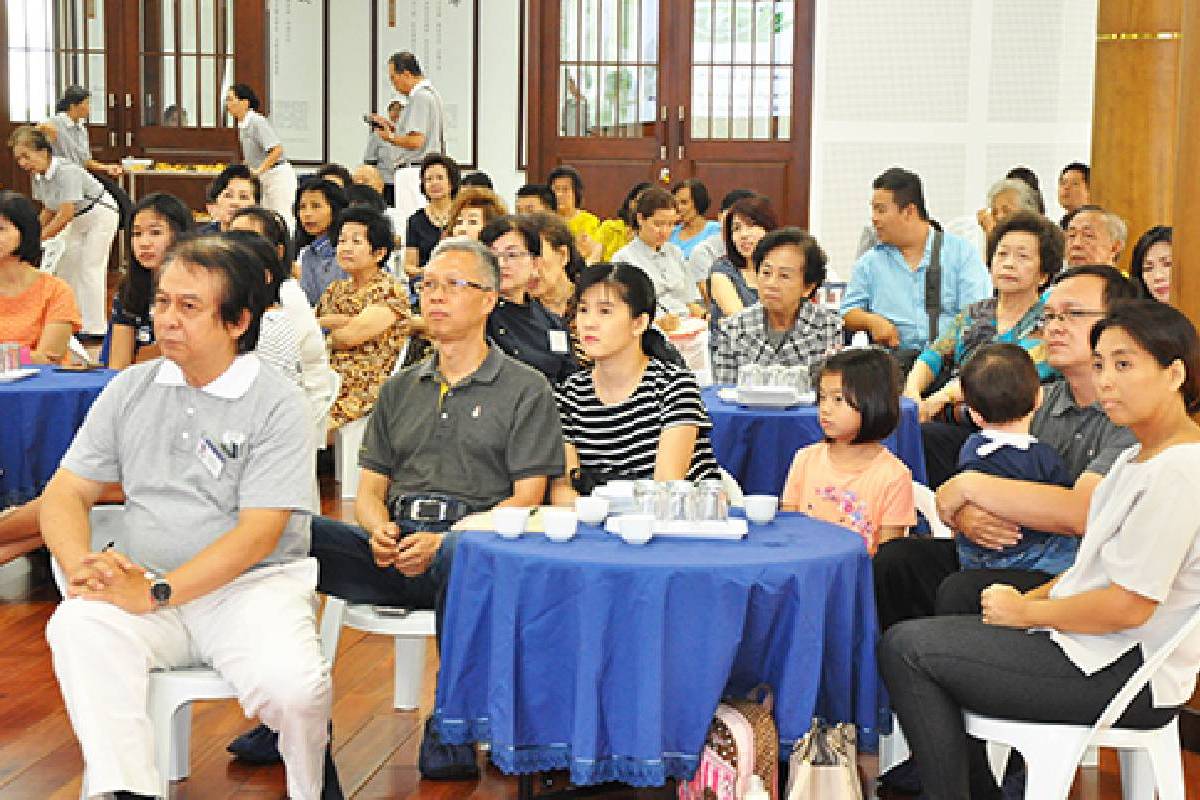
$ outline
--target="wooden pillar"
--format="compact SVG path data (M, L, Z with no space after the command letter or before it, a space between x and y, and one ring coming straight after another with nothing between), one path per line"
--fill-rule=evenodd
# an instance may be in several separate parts
M1175 124L1180 86L1179 52L1182 10L1185 0L1099 0L1091 169L1091 193L1093 201L1122 216L1128 224L1128 242L1118 266L1129 269L1131 248L1143 232L1155 224L1172 224L1178 128Z
M1200 126L1200 61L1200 0L1183 0L1182 4L1179 64L1181 77L1177 105L1177 135L1178 149L1174 169L1175 192L1173 215L1174 222L1172 292L1170 301L1200 328L1200 139L1198 135ZM1200 753L1200 687L1180 714L1181 739L1186 749Z

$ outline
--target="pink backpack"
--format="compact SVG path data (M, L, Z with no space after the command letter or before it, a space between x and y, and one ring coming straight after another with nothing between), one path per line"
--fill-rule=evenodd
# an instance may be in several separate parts
M692 779L678 785L678 800L737 800L744 796L749 787L751 774L759 774L772 800L777 800L778 737L771 711L772 702L769 691L761 704L751 700L735 700L719 704L709 729L698 767Z

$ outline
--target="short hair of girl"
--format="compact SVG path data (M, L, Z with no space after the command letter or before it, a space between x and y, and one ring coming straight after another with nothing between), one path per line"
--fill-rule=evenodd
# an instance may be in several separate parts
M620 219L631 229L636 227L636 213L635 209L637 199L642 193L653 185L647 181L643 181L637 183L630 188L615 216Z
M232 325L240 323L244 312L249 311L252 318L247 329L237 340L237 352L241 354L253 351L257 345L262 314L267 306L265 272L257 256L243 244L223 234L216 233L183 238L171 249L165 268L176 263L198 268L220 277L222 285L218 313L223 322Z
M582 205L584 190L584 186L581 175L575 167L568 165L559 165L551 170L547 177L546 182L547 186L552 186L554 181L559 178L564 177L568 178L571 182L574 194L575 206L578 207Z
M1169 226L1158 225L1150 228L1139 238L1133 249L1131 259L1131 276L1135 281L1145 297L1153 297L1144 278L1145 260L1150 248L1155 244L1161 242L1171 243L1173 238L1173 228Z
M1040 381L1035 364L1025 349L1013 343L992 343L980 347L965 363L960 373L960 382L967 405L987 423L1002 424L1019 420L1035 410Z
M793 246L801 250L804 258L804 267L803 282L813 287L810 298L825 280L827 272L827 256L815 238L804 230L794 226L789 226L769 231L757 244L751 256L751 260L756 270L760 269L763 262L772 251L785 246Z
M620 300L626 304L633 318L646 314L649 324L642 335L641 348L645 354L666 363L684 366L684 362L680 354L652 324L657 308L655 290L649 276L637 266L624 262L611 263L601 262L584 268L576 283L575 299L577 304L590 287L602 284L612 289Z
M455 197L448 214L449 228L453 228L457 219L464 209L473 208L483 210L483 222L485 226L492 221L506 215L508 211L500 197L492 190L480 187L464 187Z
M319 176L307 176L301 180L296 193L292 211L295 218L299 219L299 210L301 198L305 192L318 192L322 194L331 210L331 219L335 221L340 213L348 207L348 201L344 190L335 183ZM306 231L299 223L296 227L295 239L297 247L304 247L313 242L315 238Z
M292 245L292 239L286 222L278 212L261 206L252 206L239 209L231 216L231 222L242 217L250 218L258 223L267 241L275 248L283 247L282 262L286 265L290 265L294 257Z
M672 189L672 194L678 194L679 190L686 189L689 191L692 202L698 214L702 215L707 212L711 204L711 199L707 188L703 182L695 178L690 178L676 184Z
M505 215L488 222L481 231L479 239L481 243L489 247L502 237L511 232L518 233L525 245L527 250L532 256L541 257L541 242L540 235L536 227L527 216L511 215Z
M1019 210L1014 212L996 225L988 239L987 246L987 262L990 267L1000 240L1010 232L1021 232L1033 234L1038 242L1039 270L1045 279L1043 284L1060 271L1064 260L1065 250L1065 234L1059 226L1040 214L1025 210Z
M675 210L675 197L664 188L653 186L644 190L637 198L635 214L645 219L649 219L654 213L663 210Z
M556 214L542 212L527 216L541 238L555 248L566 247L568 251L568 261L564 268L568 277L572 282L576 281L579 275L586 266L586 262L579 252L573 235L565 221Z
M254 257L255 261L266 274L270 274L272 280L265 287L265 302L267 307L280 302L280 288L282 281L291 276L288 267L279 257L276 250L263 236L253 231L234 230L225 232L223 235L242 246Z
M1148 299L1135 299L1117 302L1111 306L1106 316L1095 324L1090 335L1091 347L1095 350L1102 333L1109 329L1121 329L1150 354L1161 367L1165 368L1178 360L1184 365L1185 377L1179 390L1188 414L1200 413L1200 338L1190 320L1171 305Z
M461 187L461 169L454 159L446 155L438 153L430 153L422 160L419 170L420 187L423 195L428 196L425 189L425 179L427 171L433 166L440 165L446 170L451 186L451 194L456 195Z
M260 110L261 104L260 99L252 88L248 84L242 83L236 83L229 87L234 96L240 100L245 100L249 102L249 108L256 111Z
M52 146L45 133L32 125L24 125L15 129L10 135L7 143L9 148L14 148L18 146L23 146L49 153L52 152Z
M899 400L900 394L899 370L895 359L884 349L877 347L846 349L828 358L821 367L817 380L818 387L821 374L837 374L841 376L843 394L848 404L861 414L861 426L852 443L880 442L894 431L899 422L900 412Z
M729 208L722 227L722 231L726 249L726 255L734 266L739 269L744 269L747 265L746 259L738 252L733 240L732 228L735 215L770 232L779 227L778 219L766 196L756 194L737 201Z
M41 252L41 227L39 215L31 200L19 193L11 190L0 190L0 215L6 218L19 232L19 241L14 256L20 260L35 267L40 266Z
M131 210L126 231L126 241L129 254L129 267L117 293L123 307L130 314L144 316L148 313L153 289L153 274L137 260L132 241L133 222L140 213L147 210L164 219L173 231L175 241L194 228L194 217L190 209L176 196L159 191L141 197Z
M374 209L363 206L351 206L339 213L334 222L330 232L330 240L335 243L340 236L342 228L349 222L365 226L368 241L373 251L383 247L385 252L379 260L380 265L386 261L392 252L394 244L393 232L390 220L382 213Z

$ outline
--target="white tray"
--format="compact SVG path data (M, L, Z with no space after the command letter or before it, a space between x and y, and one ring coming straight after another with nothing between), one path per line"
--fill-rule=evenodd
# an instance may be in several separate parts
M0 383L6 383L20 380L31 377L38 374L39 370L35 368L20 368L20 369L5 371L0 371Z
M738 387L732 391L732 399L727 395L719 395L728 402L736 402L741 405L753 407L772 407L779 408L800 405L813 405L816 399L815 392L811 391L803 393L794 388L788 387Z
M693 521L655 521L653 528L653 536L704 539L727 540L740 540L748 534L748 522L742 518L730 518L725 520ZM605 522L606 531L619 535L620 515L610 515Z

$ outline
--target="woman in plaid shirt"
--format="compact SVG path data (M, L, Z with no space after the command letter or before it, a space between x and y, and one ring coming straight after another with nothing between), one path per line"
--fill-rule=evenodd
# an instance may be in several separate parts
M842 343L842 322L839 316L815 303L812 297L825 279L827 258L812 235L796 227L784 227L771 232L762 238L751 256L758 282L759 302L721 321L717 334L713 360L714 383L736 384L738 368L744 364L797 366L814 366Z

